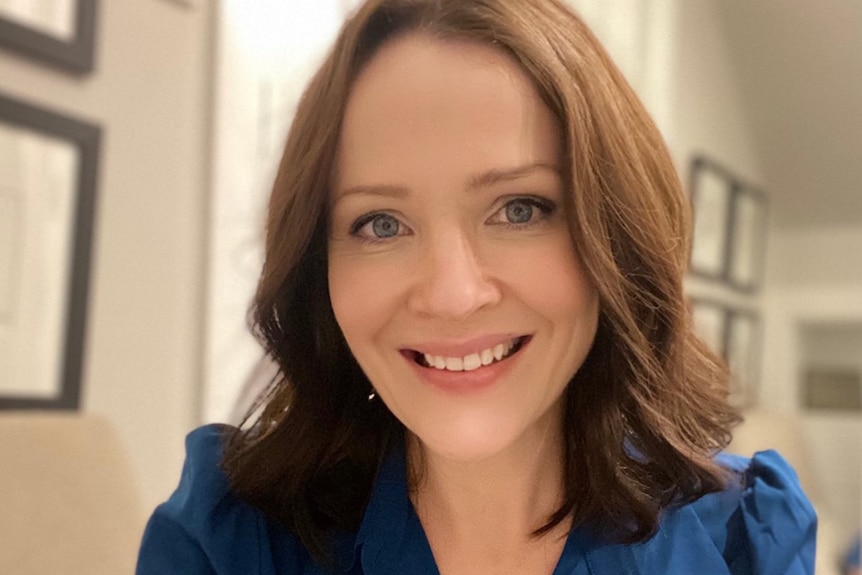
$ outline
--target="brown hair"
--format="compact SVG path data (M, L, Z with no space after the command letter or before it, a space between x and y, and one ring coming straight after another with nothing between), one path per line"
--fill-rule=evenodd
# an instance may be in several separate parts
M557 0L370 0L346 23L331 52L303 95L291 128L269 206L264 265L252 311L255 332L281 370L262 403L262 414L229 441L223 462L234 491L296 534L314 556L323 560L329 535L335 530L355 531L360 523L380 460L404 435L403 427L380 401L367 401L371 385L353 358L336 323L327 293L327 201L342 117L353 81L382 44L408 32L481 42L507 52L529 74L562 128L569 228L588 273L600 296L599 325L594 346L565 392L565 502L537 534L541 534L571 515L574 526L588 525L621 542L643 541L656 531L661 510L724 488L725 475L713 460L714 453L727 445L737 414L727 405L727 370L692 333L681 285L689 252L689 207L662 138L628 84L581 20Z

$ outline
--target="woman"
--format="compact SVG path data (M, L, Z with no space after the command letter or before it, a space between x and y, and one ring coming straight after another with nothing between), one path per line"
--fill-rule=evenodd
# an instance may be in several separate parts
M662 140L636 97L583 23L556 0L371 0L349 21L303 97L294 120L269 206L265 263L254 304L254 328L281 370L252 425L241 431L208 427L190 434L184 479L171 499L154 513L144 538L137 573L404 573L483 574L718 573L799 574L812 572L815 516L787 463L771 451L746 460L716 454L727 445L736 416L726 402L727 373L692 333L681 286L688 250L688 207Z

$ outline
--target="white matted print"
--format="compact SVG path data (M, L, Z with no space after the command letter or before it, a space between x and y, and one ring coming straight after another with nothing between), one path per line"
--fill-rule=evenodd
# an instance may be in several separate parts
M732 186L722 173L703 161L696 160L692 167L692 181L693 233L691 259L691 270L693 274L709 278L720 279L725 278L727 267L731 212Z
M79 403L92 237L101 132L98 126L0 95L0 409L77 409Z
M71 266L71 255L78 174L78 150L73 143L0 123L0 150L4 160L0 165L0 219L4 224L0 229L0 394L6 397L33 397L48 398L59 396L64 346L64 330Z

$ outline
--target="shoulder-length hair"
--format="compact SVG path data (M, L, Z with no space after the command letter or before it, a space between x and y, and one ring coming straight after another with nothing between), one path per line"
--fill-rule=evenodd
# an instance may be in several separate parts
M565 391L564 503L535 534L542 534L570 516L574 527L591 526L622 542L644 541L656 531L661 510L724 488L726 477L712 457L728 443L737 415L727 403L727 369L692 333L682 285L689 251L690 210L663 140L637 97L586 25L558 0L370 0L345 24L336 43L302 97L289 134L269 204L264 265L252 309L253 329L281 371L261 403L260 415L228 442L223 463L234 491L296 534L313 555L322 561L330 534L359 527L381 457L404 436L403 427L380 401L368 401L371 385L353 358L335 320L328 296L327 273L328 202L341 124L353 81L381 46L397 36L417 32L437 38L479 42L507 52L531 78L562 129L567 221L573 240L600 298L599 326L593 348Z

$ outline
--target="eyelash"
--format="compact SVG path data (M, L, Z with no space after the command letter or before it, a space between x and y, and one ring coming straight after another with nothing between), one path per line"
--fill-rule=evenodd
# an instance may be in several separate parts
M517 223L505 221L492 225L501 225L511 229L524 229L537 225L546 220L556 212L558 205L547 199L534 196L517 196L508 200L495 212L494 216L505 211L508 206L515 202L523 202L539 210L540 216L524 223ZM398 218L384 211L378 211L366 214L358 218L350 227L350 235L368 244L381 244L405 234L400 233L394 236L382 238L371 235L363 235L359 233L361 229L381 216L387 216L397 220L399 227L399 232L402 227L407 228Z

